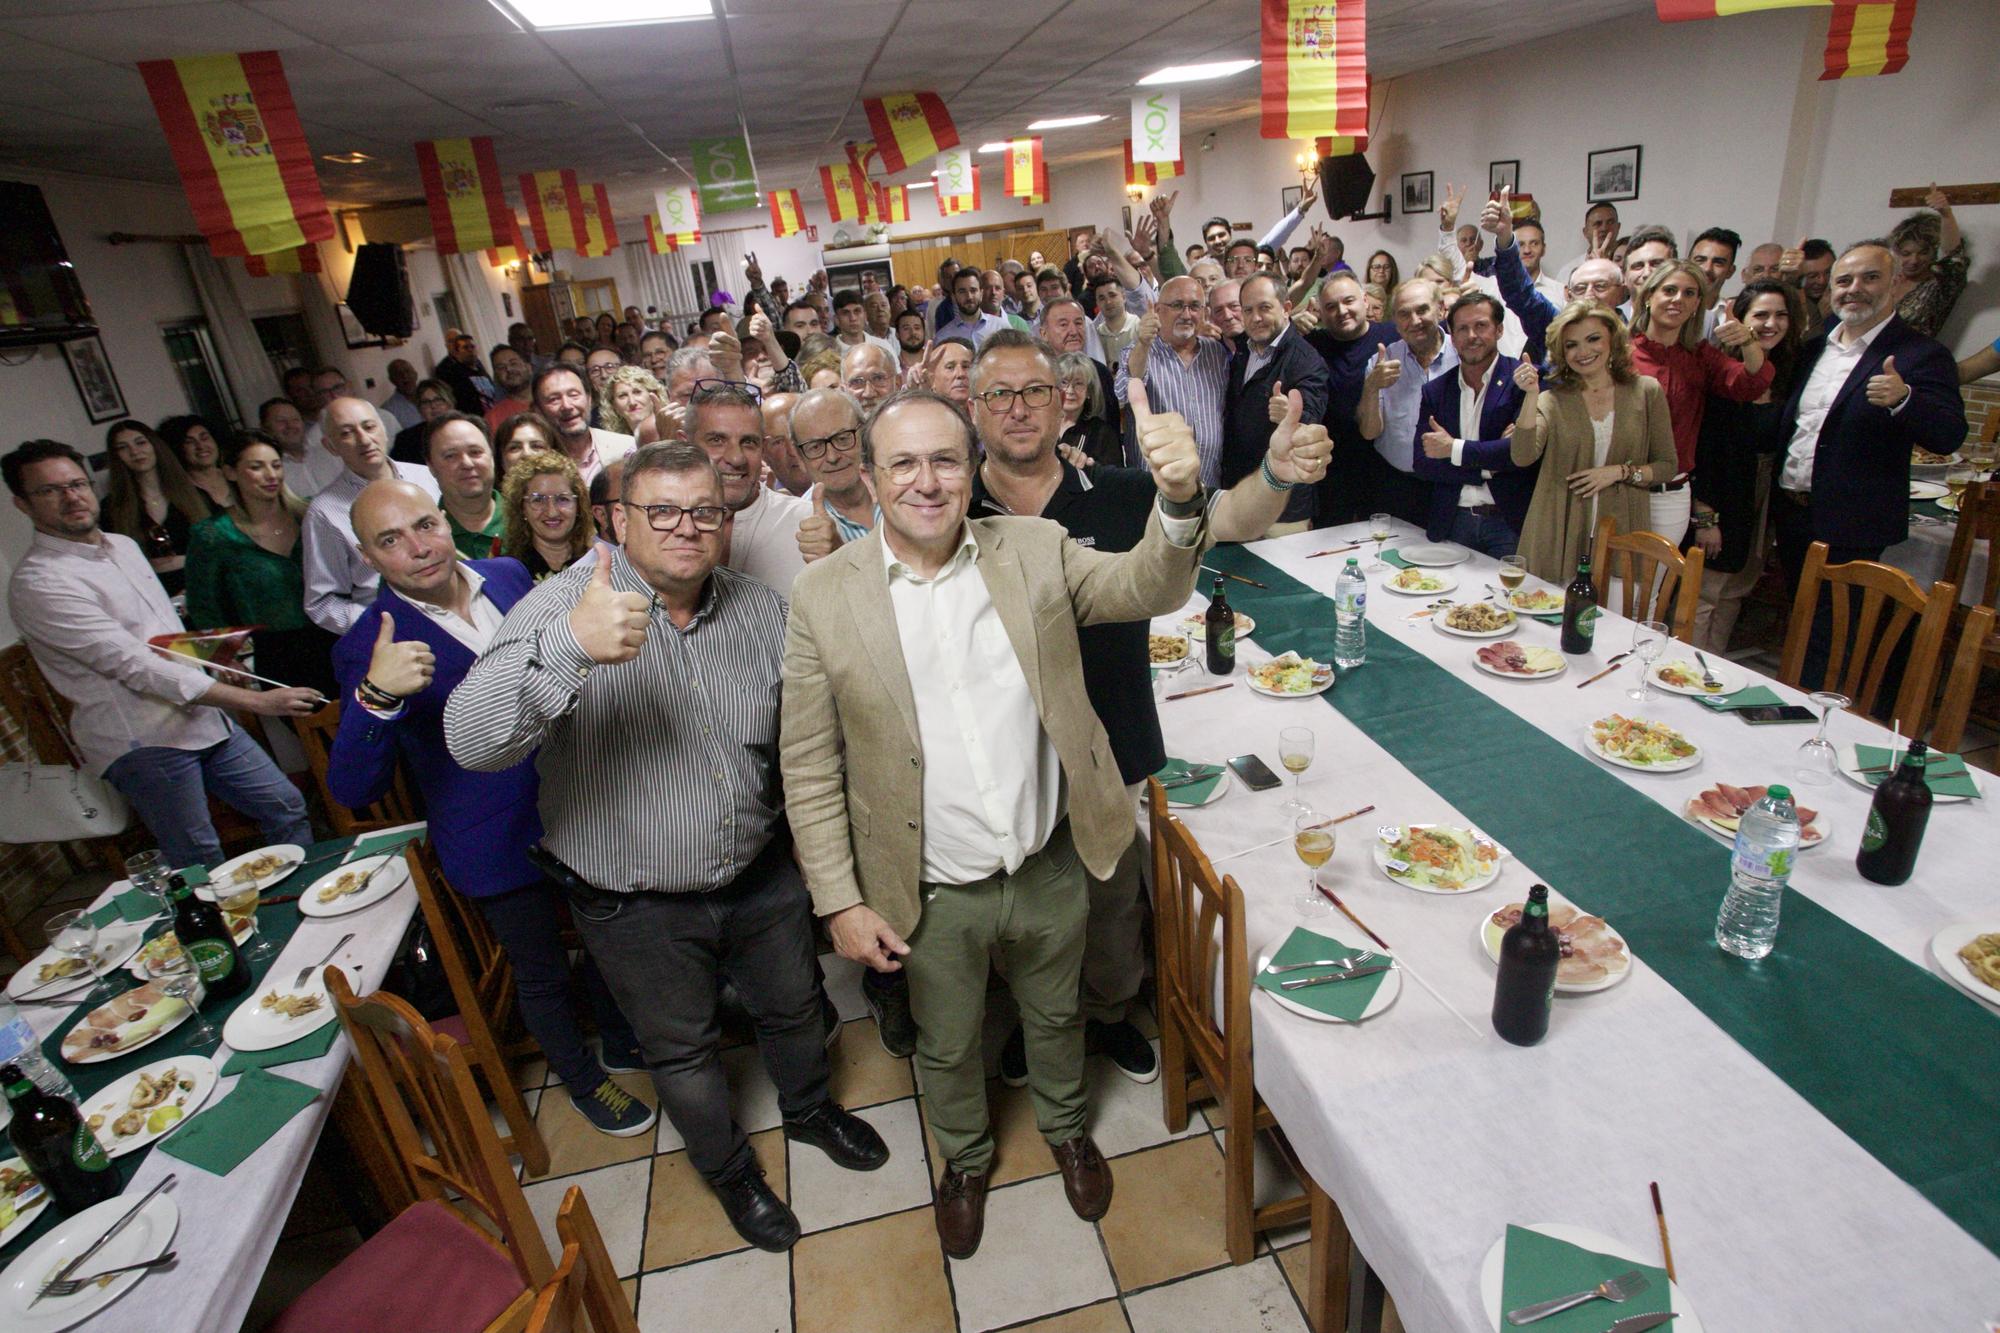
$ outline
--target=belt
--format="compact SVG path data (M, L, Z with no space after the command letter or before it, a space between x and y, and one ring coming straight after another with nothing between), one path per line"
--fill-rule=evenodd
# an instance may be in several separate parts
M1780 488L1777 493L1796 506L1802 508L1810 507L1810 492Z
M1646 487L1647 491L1652 494L1661 494L1680 491L1688 486L1690 480L1684 475L1668 482L1656 484Z
M1460 505L1457 512L1482 517L1500 517L1502 511L1497 504L1488 503L1468 506Z

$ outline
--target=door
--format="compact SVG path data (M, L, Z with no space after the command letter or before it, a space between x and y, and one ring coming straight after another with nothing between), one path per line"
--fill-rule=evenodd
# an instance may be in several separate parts
M216 426L239 431L243 424L213 348L205 320L187 320L164 326L162 331L168 354L194 413Z

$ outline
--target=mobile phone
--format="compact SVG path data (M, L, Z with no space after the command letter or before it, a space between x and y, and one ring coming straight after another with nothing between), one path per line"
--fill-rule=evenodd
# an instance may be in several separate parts
M1734 710L1744 722L1754 725L1781 723L1810 723L1818 721L1818 715L1806 707L1795 705L1761 705Z
M1279 786L1281 780L1256 754L1244 754L1227 761L1230 768L1235 771L1248 788L1255 791L1267 790Z

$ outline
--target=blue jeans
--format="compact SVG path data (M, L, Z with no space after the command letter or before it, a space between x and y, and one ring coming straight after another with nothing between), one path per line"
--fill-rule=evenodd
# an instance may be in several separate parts
M126 797L172 868L212 864L222 859L222 847L209 815L208 798L211 793L258 825L268 842L310 845L314 840L302 794L269 757L244 731L232 724L228 739L202 750L184 750L167 747L142 747L120 757L106 771L105 778Z
M515 987L524 1025L542 1048L552 1070L574 1094L584 1095L596 1089L606 1075L586 1045L570 1002L571 964L560 938L557 908L562 891L545 880L507 893L468 898L504 948L514 970ZM576 968L601 1036L610 1052L626 1052L637 1048L637 1039L587 953Z
M1502 558L1516 553L1519 539L1518 534L1503 518L1493 515L1476 515L1461 507L1455 513L1448 535L1449 540L1495 558Z

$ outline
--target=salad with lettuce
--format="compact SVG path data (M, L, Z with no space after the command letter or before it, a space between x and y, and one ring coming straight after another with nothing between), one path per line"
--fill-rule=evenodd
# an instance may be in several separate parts
M1696 755L1699 749L1693 743L1668 725L1614 714L1591 723L1590 735L1593 744L1600 754L1637 766L1648 767L1679 763Z
M1403 884L1444 891L1458 891L1489 880L1499 858L1499 847L1465 829L1441 825L1388 826L1379 831L1385 857L1384 870L1391 878Z

